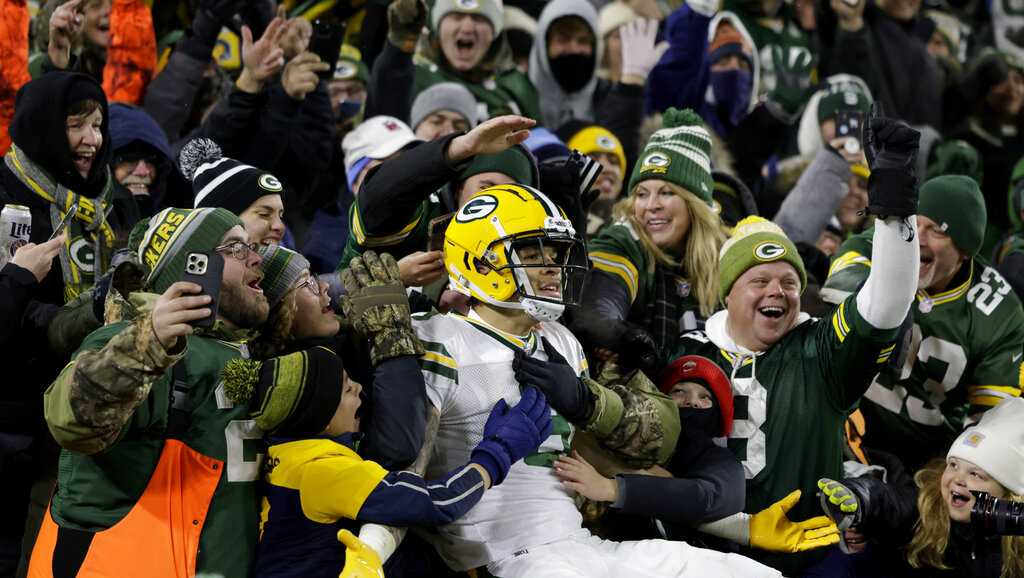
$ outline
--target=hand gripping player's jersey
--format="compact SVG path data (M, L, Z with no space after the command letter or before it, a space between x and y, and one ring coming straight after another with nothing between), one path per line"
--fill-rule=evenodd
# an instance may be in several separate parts
M931 295L919 290L911 309L914 320L911 348L901 368L887 366L876 376L861 405L866 421L865 445L894 453L912 468L945 451L962 429L965 416L989 409L1004 398L1020 396L1024 345L1024 315L1021 304L1008 282L981 258L974 258L963 266L946 291ZM872 248L869 231L851 238L839 249L821 294L825 299L834 302L858 287L870 272Z
M872 327L858 314L855 296L851 296L827 318L813 319L802 313L797 325L776 344L760 354L741 353L726 333L728 311L720 311L709 319L705 330L686 334L679 340L682 354L701 355L713 360L730 376L734 398L734 425L726 445L743 464L747 481L746 512L755 513L769 506L795 489L803 490L801 501L790 514L791 519L804 519L821 514L816 497L817 479L842 474L844 425L847 415L893 350L896 329L880 330Z
M578 374L585 375L586 363L580 344L565 327L555 322L540 323L525 340L498 331L476 318L457 315L424 314L413 316L413 327L427 352L420 359L428 397L440 413L439 429L426 477L430 479L469 461L471 451L482 439L484 425L495 403L502 398L511 406L519 402L521 394L512 366L515 349L522 350L539 359L547 358L540 341L542 335L562 354ZM552 465L558 454L568 451L574 430L570 423L553 411L553 434L541 446L538 452L514 464L503 483L488 490L478 504L461 519L439 529L440 537L435 542L446 562L455 569L466 570L506 558L521 549L565 538L582 527L582 520L571 493L565 490L553 473Z

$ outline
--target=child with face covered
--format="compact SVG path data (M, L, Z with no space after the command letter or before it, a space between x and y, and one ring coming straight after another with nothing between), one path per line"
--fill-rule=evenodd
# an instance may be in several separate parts
M713 363L701 356L685 356L676 360L665 369L659 384L661 390L672 397L678 406L682 428L675 452L666 466L667 471L657 468L653 471L618 475L611 479L602 476L578 454L561 456L555 466L555 472L565 487L595 501L608 502L621 513L660 520L669 539L689 538L692 534L691 526L725 517L741 511L744 502L745 484L741 465L728 450L713 443L712 438L726 436L732 428L733 400L727 376Z

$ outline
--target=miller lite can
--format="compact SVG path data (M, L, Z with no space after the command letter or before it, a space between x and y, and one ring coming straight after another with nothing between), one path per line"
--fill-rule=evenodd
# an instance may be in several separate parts
M32 220L29 208L21 205L7 204L0 213L0 267L6 265L13 257L16 250L29 242L32 226Z

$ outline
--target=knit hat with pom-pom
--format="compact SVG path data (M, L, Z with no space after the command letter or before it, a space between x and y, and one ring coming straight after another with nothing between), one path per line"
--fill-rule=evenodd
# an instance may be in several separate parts
M631 193L639 182L650 179L664 180L679 186L712 205L713 181L711 173L711 138L700 117L690 109L680 111L670 107L663 115L662 128L653 134L642 151L634 167L628 188Z
M248 404L251 410L250 415L262 431L280 436L313 436L323 432L336 412L343 390L343 364L341 359L331 351L323 347L314 348L262 361L236 358L229 361L222 370L225 396L236 404Z
M224 156L220 148L214 141L204 138L190 140L182 149L179 155L179 162L182 174L193 183L195 198L194 207L221 207L239 215L247 209L260 197L273 194L283 195L283 188L279 180L269 173Z

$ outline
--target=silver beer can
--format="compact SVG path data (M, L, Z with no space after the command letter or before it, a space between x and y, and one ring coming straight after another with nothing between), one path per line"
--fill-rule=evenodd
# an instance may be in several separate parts
M11 259L17 249L29 242L32 228L32 217L28 207L20 205L7 204L0 213L0 267L6 265Z

